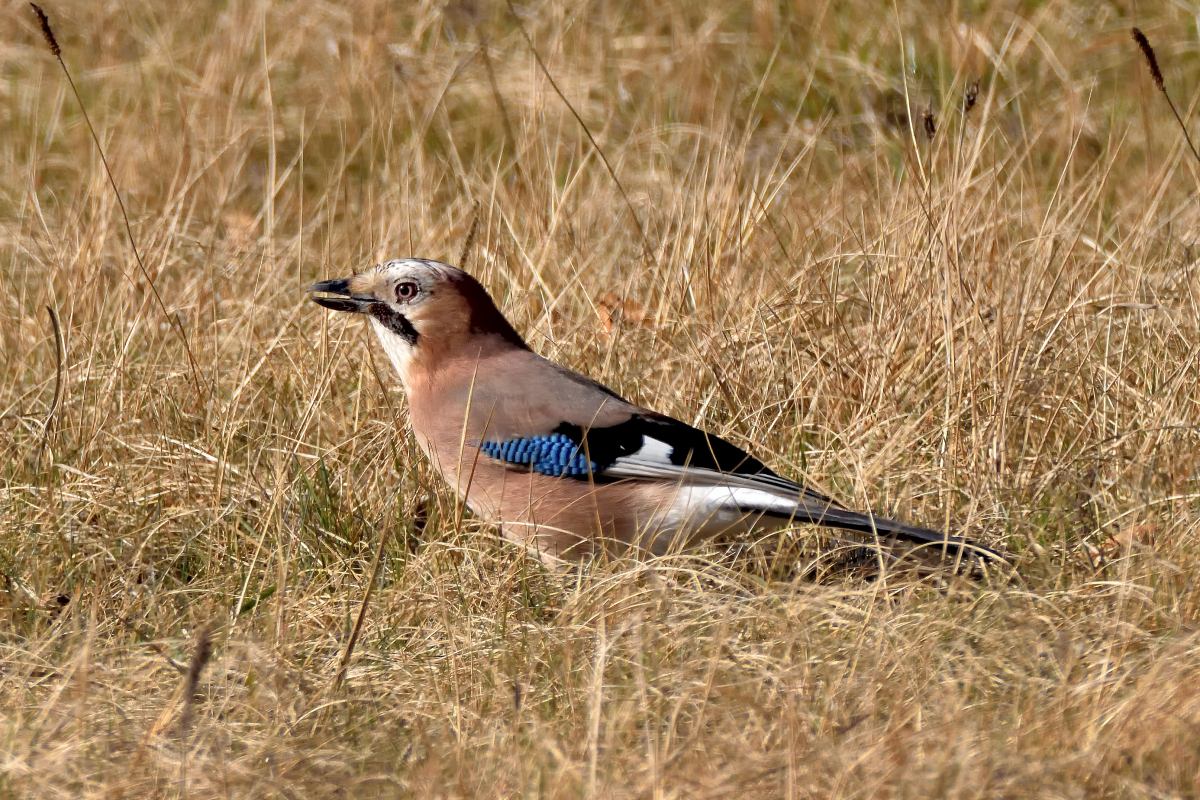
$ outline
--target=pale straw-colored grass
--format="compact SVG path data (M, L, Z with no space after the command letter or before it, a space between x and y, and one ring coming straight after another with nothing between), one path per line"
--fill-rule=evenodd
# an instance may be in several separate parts
M1200 555L1197 169L1127 30L1147 31L1184 120L1192 119L1200 88L1193 19L1181 8L1125 18L1113 6L1079 2L892 7L864 2L698 8L691 4L516 2L521 26L619 178L621 187L537 64L507 5L478 3L60 3L47 9L127 203L147 270L194 351L197 388L177 329L149 293L78 107L25 5L12 3L0 56L0 270L0 796L915 797L1172 797L1200 793ZM477 215L468 262L536 348L647 404L722 434L850 503L966 533L1015 554L1011 578L865 581L797 530L790 563L764 565L714 552L647 563L608 562L569 577L546 572L461 511L405 436L406 406L363 326L308 304L303 287L394 255L457 259ZM343 682L337 677L382 537L379 580ZM60 315L66 354L56 410L56 339L44 305ZM211 630L211 658L196 659L199 631Z

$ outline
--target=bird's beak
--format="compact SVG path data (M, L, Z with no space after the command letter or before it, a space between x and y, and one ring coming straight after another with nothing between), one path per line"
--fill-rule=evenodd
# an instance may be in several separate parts
M350 279L335 279L314 283L307 290L312 300L319 305L328 309L336 311L360 313L366 311L370 304L377 300L373 296L361 294L352 293Z

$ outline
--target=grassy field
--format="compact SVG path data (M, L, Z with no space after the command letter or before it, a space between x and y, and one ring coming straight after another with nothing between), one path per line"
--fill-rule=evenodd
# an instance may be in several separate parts
M1200 796L1200 274L1200 170L1128 31L1145 29L1185 121L1200 100L1196 15L1182 4L1057 2L906 4L753 2L701 10L691 2L348 3L71 2L46 7L126 205L141 267L79 105L24 2L6 4L0 77L0 797L935 797L1154 798ZM365 326L307 303L307 284L406 254L459 262L483 281L536 350L592 375L634 400L715 431L853 505L963 532L1014 553L1015 572L985 580L860 579L799 528L791 568L770 568L722 553L598 564L573 576L547 572L462 511L406 435L406 403ZM353 652L348 647L376 567L379 572Z

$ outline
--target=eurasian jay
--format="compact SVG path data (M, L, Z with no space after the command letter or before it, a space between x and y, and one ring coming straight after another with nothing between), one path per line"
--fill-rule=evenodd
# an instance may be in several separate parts
M828 497L781 476L733 444L667 416L633 405L605 386L533 353L479 282L464 271L437 261L399 258L349 278L318 282L309 288L313 301L330 310L366 314L409 397L411 426L421 449L474 513L499 525L505 537L536 551L546 562L573 561L598 552L640 551L657 554L732 533L767 531L805 522L932 549L971 561L998 555L965 539L851 510Z

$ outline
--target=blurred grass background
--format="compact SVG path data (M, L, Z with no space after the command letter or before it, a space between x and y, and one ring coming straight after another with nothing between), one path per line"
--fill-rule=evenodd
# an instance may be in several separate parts
M0 63L0 705L0 796L873 797L1177 797L1200 793L1200 654L1197 525L1198 170L1128 31L1145 30L1186 121L1200 98L1197 9L1187 4L1047 2L641 4L628 2L99 3L59 2L45 7L123 194L148 273L134 262L115 201L80 111L26 4L7 3ZM968 533L1018 555L1018 578L981 583L854 579L798 544L799 570L762 572L719 554L603 564L571 577L547 573L461 511L404 433L406 405L364 326L326 314L303 298L308 283L406 254L458 262L481 278L537 350L594 376L632 399L710 429L853 504ZM338 670L382 541L380 577L343 683ZM56 407L56 339L45 305L59 315L66 352Z

